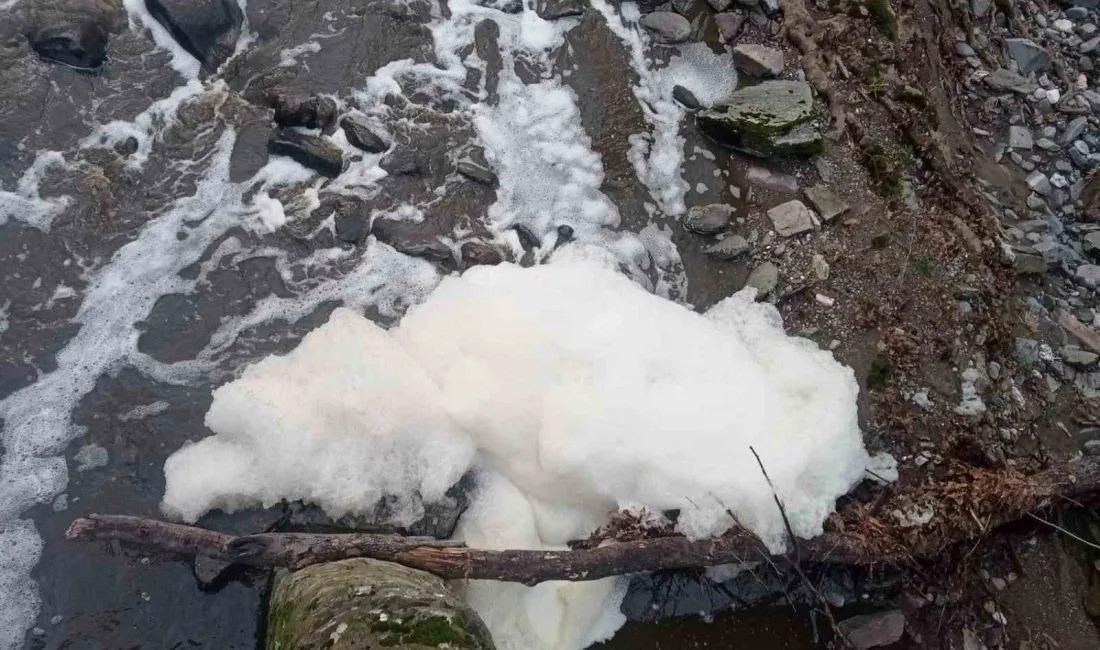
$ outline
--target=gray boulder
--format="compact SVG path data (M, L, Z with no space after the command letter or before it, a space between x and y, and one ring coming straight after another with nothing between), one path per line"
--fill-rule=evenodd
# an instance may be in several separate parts
M342 118L340 124L349 143L356 147L369 153L382 153L388 149L387 143L366 124L352 116Z
M734 234L724 238L718 242L710 246L703 251L707 254L720 260L733 260L749 252L751 246L745 238L739 235Z
M151 16L164 26L181 47L198 59L205 71L213 72L233 53L244 16L235 0L144 0Z
M1024 77L1018 74L1003 68L999 68L988 75L984 78L985 83L993 90L999 92L1013 92L1023 95L1027 95L1035 91L1038 86L1030 82Z
M357 558L311 566L294 572L282 571L275 577L267 612L266 648L273 650L366 650L391 647L395 650L425 650L429 648L462 648L470 650L491 650L495 647L487 629L476 613L447 587L441 579L429 573L382 561Z
M646 14L641 21L642 26L647 30L656 42L668 44L682 43L688 39L691 33L691 26L687 19L677 13L662 11Z
M768 81L737 90L728 98L699 113L696 119L701 129L717 142L741 151L762 157L775 156L812 156L822 152L824 144L820 126L814 119L812 91L806 83L794 81Z
M770 209L767 213L776 231L780 236L787 237L813 230L813 218L810 209L799 200L792 200Z
M850 644L857 650L866 650L870 648L889 645L898 641L904 632L905 626L905 616L900 610L889 610L889 611L853 617L840 622L838 627Z
M1045 50L1029 39L1021 38L1005 38L1004 42L1009 55L1019 65L1019 71L1023 76L1035 71L1044 71L1052 68L1052 59Z
M732 57L736 67L744 73L754 77L763 78L775 77L781 74L785 66L783 53L776 49L757 44L743 44L733 47Z
M65 20L36 29L27 37L32 49L45 60L84 70L91 70L99 67L107 60L108 33L102 24L93 20Z
M343 169L342 153L339 147L326 139L321 137L301 133L291 130L281 130L272 136L268 144L268 150L270 154L288 156L297 162L326 176L335 177L339 175Z
M723 204L712 204L704 206L697 206L690 208L684 220L684 227L693 232L706 235L715 234L724 230L728 227L730 219L733 213L733 208Z
M779 269L773 262L764 262L752 270L746 282L746 286L756 288L759 296L764 296L774 290L778 283L778 279Z
M847 211L850 206L824 185L818 185L804 190L804 193L807 199L818 213L823 221L828 222Z

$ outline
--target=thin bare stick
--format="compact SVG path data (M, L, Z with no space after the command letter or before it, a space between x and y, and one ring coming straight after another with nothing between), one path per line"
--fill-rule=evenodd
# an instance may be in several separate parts
M1043 519L1029 512L1025 515L1030 517L1058 531L1083 544L1094 549L1100 550L1100 545L1095 544L1086 540L1063 528L1053 523Z

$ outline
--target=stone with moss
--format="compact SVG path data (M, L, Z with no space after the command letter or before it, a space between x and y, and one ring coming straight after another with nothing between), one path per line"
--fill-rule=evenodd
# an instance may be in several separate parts
M384 648L396 650L493 650L494 646L488 631L478 615L434 575L388 562L358 558L312 566L295 572L282 571L276 577L267 612L266 649L272 650L374 650Z
M698 114L697 121L702 130L721 144L761 157L813 156L823 151L823 138L820 126L815 117L811 88L806 83L786 80L765 82L737 90L727 99Z

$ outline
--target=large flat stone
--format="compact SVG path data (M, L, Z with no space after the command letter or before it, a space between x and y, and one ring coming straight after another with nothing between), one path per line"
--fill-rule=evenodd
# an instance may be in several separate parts
M794 81L768 81L736 90L728 99L718 102L697 115L697 122L702 130L721 144L758 156L811 155L820 151L822 144L819 125L813 121L813 98L811 89L806 83Z
M793 200L770 209L767 214L779 236L788 237L813 230L813 218L810 209L799 200Z

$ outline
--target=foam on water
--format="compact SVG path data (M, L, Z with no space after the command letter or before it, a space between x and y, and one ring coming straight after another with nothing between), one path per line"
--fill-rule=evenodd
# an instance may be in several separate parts
M72 200L67 196L44 198L40 196L40 185L46 173L55 168L68 169L69 165L61 153L52 151L39 151L33 162L21 176L14 191L0 191L0 227L11 218L47 232L53 220Z
M868 463L857 422L855 375L809 341L786 336L775 308L755 301L752 289L728 298L703 315L651 294L618 272L614 256L571 245L559 251L550 264L524 269L510 264L473 268L460 277L450 276L388 332L351 311L339 310L287 357L270 357L217 391L206 422L217 435L177 452L166 465L165 510L192 520L213 507L234 508L299 498L316 501L332 514L372 510L383 493L396 497L395 523L404 523L473 464L473 449L479 450L482 484L458 534L475 546L555 549L586 534L617 508L642 506L653 511L681 510L677 529L691 537L716 536L734 524L730 511L776 552L785 546L784 524L749 446L759 454L786 507L794 533L805 538L818 534L836 499L860 479ZM579 649L620 625L621 583L608 580L590 584L547 583L534 588L487 582L469 586L468 594L502 649Z
M688 189L680 170L683 160L684 138L679 134L680 124L686 114L685 108L671 97L674 85L682 85L692 91L701 102L710 103L727 95L736 88L736 72L729 54L715 55L702 43L679 47L679 54L672 57L669 68L659 69L652 65L647 56L649 38L637 24L639 16L635 3L622 3L622 14L604 0L591 0L592 7L604 17L610 29L626 47L630 64L638 77L638 83L632 88L652 131L631 136L630 160L640 180L645 184L663 212L670 215L682 215L686 209L684 197Z

